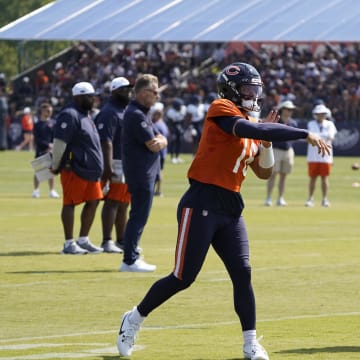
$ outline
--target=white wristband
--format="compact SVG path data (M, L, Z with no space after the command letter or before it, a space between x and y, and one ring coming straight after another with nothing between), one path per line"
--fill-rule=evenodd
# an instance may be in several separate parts
M259 159L259 163L260 167L265 168L269 168L273 167L275 160L274 161L274 156L272 146L271 146L267 148L266 147L262 147L260 152Z

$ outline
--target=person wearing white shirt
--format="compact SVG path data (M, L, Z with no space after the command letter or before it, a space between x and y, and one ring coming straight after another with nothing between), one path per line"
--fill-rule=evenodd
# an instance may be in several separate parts
M304 206L310 207L314 207L314 195L317 177L321 177L322 206L329 208L330 204L327 198L329 183L329 178L333 161L333 153L332 148L330 153L322 157L314 148L308 146L307 151L308 174L310 179L309 182L309 197ZM324 104L320 104L315 106L312 113L315 119L310 121L309 122L307 127L309 131L319 134L330 146L335 137L337 130L333 122L327 119L331 111Z
M205 117L205 109L204 105L201 101L200 95L193 95L190 100L189 104L187 105L186 112L186 123L189 124L188 130L192 131L191 132L192 138L193 155L195 155L200 139L202 132L202 127L203 121Z
M171 156L171 163L176 164L184 162L179 156L181 151L181 141L184 131L184 120L186 113L186 108L181 98L175 98L170 106L167 110L165 114L165 118L170 130L171 134L171 140L169 148Z

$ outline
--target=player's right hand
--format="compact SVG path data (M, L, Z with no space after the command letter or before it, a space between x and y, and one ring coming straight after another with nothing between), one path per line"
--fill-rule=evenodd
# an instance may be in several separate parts
M322 155L320 156L325 156L325 154L330 155L331 149L332 148L330 144L328 144L316 134L311 132L309 132L307 137L306 140L310 145L315 146L318 148L318 153Z

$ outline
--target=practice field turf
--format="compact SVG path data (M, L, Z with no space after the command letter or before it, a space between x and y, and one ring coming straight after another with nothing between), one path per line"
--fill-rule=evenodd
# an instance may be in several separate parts
M184 155L186 163L174 165L167 161L164 173L164 198L155 198L151 215L143 236L142 245L146 261L158 265L157 272L150 274L118 273L121 255L106 254L79 256L62 256L63 233L60 218L61 199L48 199L48 184L41 184L41 199L32 199L32 170L30 164L34 154L27 152L0 152L0 273L0 359L15 360L67 359L110 360L119 359L115 345L121 314L137 303L156 279L169 273L172 269L176 236L176 208L180 195L187 188L186 171L191 158ZM296 156L295 170L288 180L286 198L288 204L287 208L264 207L266 183L249 174L243 189L246 206L244 213L250 239L253 282L257 300L258 333L272 360L319 360L360 360L360 188L352 187L352 183L360 181L360 171L351 171L351 164L359 158L336 158L330 181L330 208L320 207L320 183L317 184L315 208L304 208L308 183L305 158ZM242 337L240 327L232 306L232 290L228 275L212 249L198 278L191 288L177 295L148 317L141 332L132 359L137 360L242 360ZM93 242L99 245L101 241L100 204L90 236ZM77 207L76 216L76 234L78 230L80 212ZM55 187L60 191L59 178Z

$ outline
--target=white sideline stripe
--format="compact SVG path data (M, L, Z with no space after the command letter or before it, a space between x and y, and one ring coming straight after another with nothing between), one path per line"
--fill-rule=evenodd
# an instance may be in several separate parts
M85 350L80 352L66 353L48 353L32 355L23 355L11 357L1 357L1 360L37 360L56 359L60 359L67 358L71 359L78 358L83 358L91 356L95 354L118 354L116 347L106 347L104 348L100 348L92 350Z
M105 344L103 343L37 343L33 344L24 344L8 345L4 345L0 346L0 350L22 350L29 349L42 348L55 347L72 346L76 345L77 346L102 346Z
M29 341L51 339L61 339L67 337L87 336L100 335L112 334L118 330L113 329L111 330L107 330L101 331L67 334L44 336L33 337L29 337L6 339L0 339L0 343L4 343L24 341ZM310 319L331 317L352 316L359 316L360 312L342 312L338 313L329 313L310 315L297 315L285 317L269 318L267 319L257 320L258 323L267 322L272 322L292 320L299 319ZM228 325L239 324L238 320L222 322L209 323L191 324L164 326L144 326L141 330L148 331L170 329L199 328L212 326L221 326ZM4 358L0 358L2 360Z

